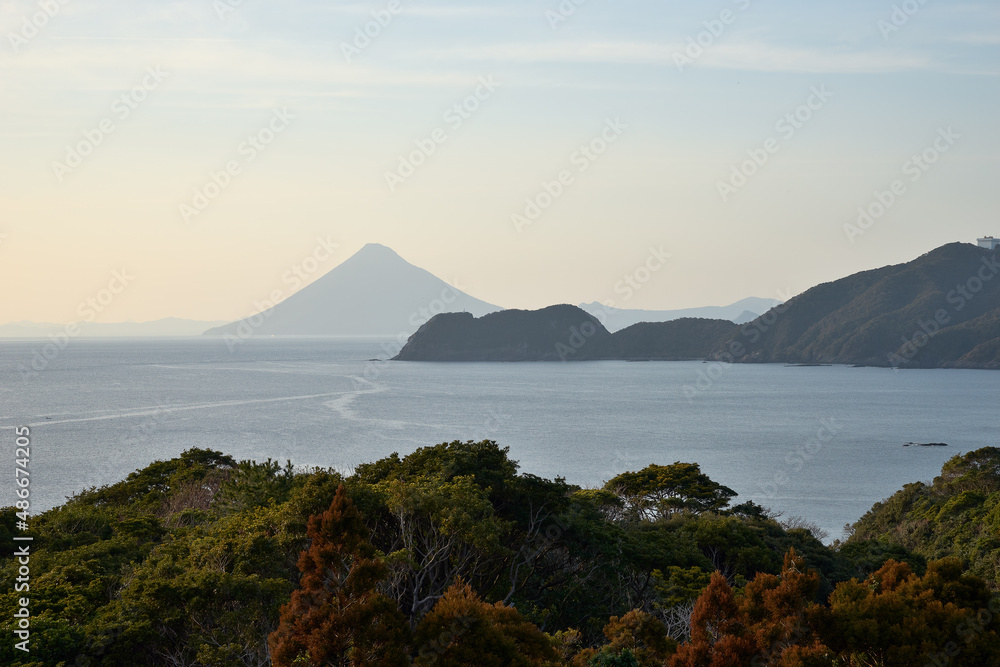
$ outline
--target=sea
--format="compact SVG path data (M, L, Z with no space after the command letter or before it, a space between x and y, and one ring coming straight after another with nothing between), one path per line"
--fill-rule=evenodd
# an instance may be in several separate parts
M594 488L619 474L655 463L695 462L714 480L738 492L735 503L752 500L781 514L780 520L802 519L820 527L832 542L876 503L911 482L930 482L949 458L985 446L1000 446L1000 372L963 370L907 370L838 366L735 365L707 362L426 363L385 361L397 344L389 339L252 338L236 343L215 338L70 340L62 349L46 340L0 341L0 469L0 507L15 504L16 427L30 427L30 498L32 514L51 509L82 490L119 481L135 470L195 447L222 451L238 459L291 461L295 466L333 468L349 475L356 465L443 442L491 439L505 447L522 472Z

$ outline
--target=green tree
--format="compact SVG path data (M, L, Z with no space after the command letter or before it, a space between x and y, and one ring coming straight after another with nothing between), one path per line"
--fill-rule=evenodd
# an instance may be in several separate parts
M633 610L622 616L613 616L603 630L608 642L602 653L620 656L630 656L639 667L660 667L676 651L677 642L670 638L664 625L651 614L638 610Z
M503 546L503 539L510 531L510 523L497 518L485 490L476 485L472 477L453 477L447 480L436 477L421 476L408 480L389 480L378 484L394 523L394 538L389 546L386 558L391 571L387 586L413 627L459 576L475 579L487 589L500 575L504 557L509 556L509 550Z
M652 464L638 472L627 472L614 477L605 484L605 489L614 493L623 500L628 511L627 515L636 520L653 521L668 517L675 513L687 511L697 513L724 509L737 494L731 489L715 482L702 472L697 464L677 462L667 466Z

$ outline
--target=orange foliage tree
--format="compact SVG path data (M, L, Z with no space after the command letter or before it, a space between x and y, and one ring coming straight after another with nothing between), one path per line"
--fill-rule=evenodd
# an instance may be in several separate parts
M831 664L832 652L819 640L811 623L818 607L814 601L819 585L819 575L811 571L804 572L803 562L792 548L786 555L781 575L759 574L747 585L738 599L721 573L714 574L709 585L697 602L692 617L691 641L681 646L669 664L673 667L754 667L766 665L780 667L814 667Z
M328 510L309 519L307 529L310 547L300 555L298 567L302 574L300 586L282 609L279 627L269 638L272 662L277 667L290 667L294 665L357 667L371 665L388 666L408 664L409 629L395 602L378 591L378 584L389 574L386 565L377 558L361 516L341 484Z
M481 600L468 584L459 580L452 584L431 610L420 622L414 636L414 645L418 647L417 665L437 665L441 667L456 667L474 665L481 667L539 667L555 663L558 657L550 639L516 610L501 603L490 604Z
M926 573L921 577L913 573L907 564L890 560L864 581L852 580L839 585L831 596L829 609L820 614L824 635L827 642L847 664L901 667L912 665L929 665L955 667L975 667L996 664L1000 653L1000 598L993 597L984 580L965 574L961 561L949 558L929 563Z
M974 667L996 664L1000 649L1000 598L994 597L985 581L964 573L963 563L953 558L929 563L926 574L918 577L907 564L890 560L864 581L852 580L838 584L825 607L813 601L819 586L818 574L806 570L793 549L786 555L782 575L758 574L736 597L723 576L716 573L694 609L691 640L679 648L669 667L880 667L909 667L927 665L955 667Z
M679 647L677 652L668 663L670 667L740 667L748 664L756 651L756 645L740 617L740 610L732 589L724 576L718 572L712 574L709 584L696 603L691 617L691 639Z

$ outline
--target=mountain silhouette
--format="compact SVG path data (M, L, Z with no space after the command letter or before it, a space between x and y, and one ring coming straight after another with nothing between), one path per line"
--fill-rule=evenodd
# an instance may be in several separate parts
M583 303L578 306L598 318L610 332L617 332L639 323L665 322L691 318L699 319L727 320L740 324L751 321L772 308L781 304L780 300L751 297L739 301L728 306L713 306L671 310L621 309L607 306L599 302Z
M368 244L344 262L310 284L270 308L250 317L205 331L205 335L236 335L244 338L249 335L336 336L373 336L409 334L415 331L425 322L438 313L451 312L468 312L476 316L498 311L499 307L474 298L443 281L427 271L410 264L388 247L378 244Z

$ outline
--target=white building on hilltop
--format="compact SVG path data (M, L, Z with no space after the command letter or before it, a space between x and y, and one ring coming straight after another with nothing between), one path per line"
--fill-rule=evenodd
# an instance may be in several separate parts
M986 236L986 237L978 239L978 243L980 247L987 249L992 250L1000 246L1000 238L995 238L992 236Z

